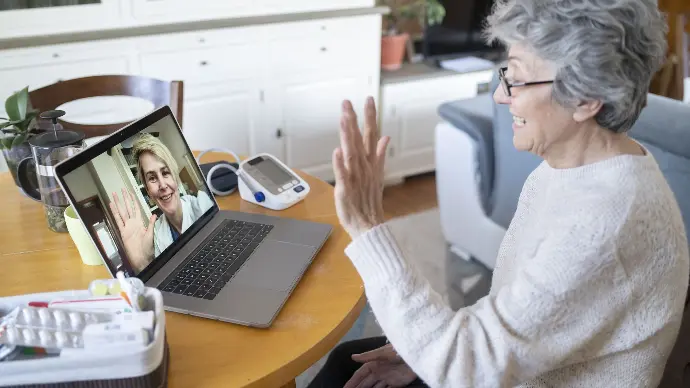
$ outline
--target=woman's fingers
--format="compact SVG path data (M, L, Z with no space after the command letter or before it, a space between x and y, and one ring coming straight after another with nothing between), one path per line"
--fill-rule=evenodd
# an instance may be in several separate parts
M349 124L347 123L347 119L344 114L341 118L340 127L340 138L342 154L343 159L345 168L349 170L353 168L351 161L353 153L351 142L351 135L349 129Z
M124 222L117 207L116 203L117 199L117 196L114 192L113 195L114 200L109 203L110 208L114 216L117 225L120 230L125 227L124 226Z
M157 214L152 214L149 220L148 228L146 230L144 234L144 239L147 243L150 241L152 242L153 240L155 224L157 218Z
M385 161L387 150L388 145L390 141L390 137L386 136L380 139L379 139L376 150L376 167L381 177L384 175Z
M136 204L136 200L134 195L132 192L128 192L130 199L130 203L132 207L132 213L133 217L137 219L141 219L141 213L139 208Z
M376 388L387 388L388 386L386 382L384 381L380 381L373 387Z
M358 369L352 376L344 386L343 388L357 388L361 386L361 385L367 378L372 376L372 372L371 365L365 364Z
M387 359L386 354L391 351L384 346L366 352L352 355L352 360L359 362L364 363L375 360L380 358L383 359Z
M343 108L341 124L341 131L344 136L340 140L344 142L343 149L347 169L357 169L361 168L366 158L366 153L363 142L362 136L357 123L357 117L349 100L345 100L343 103Z
M379 379L373 372L370 374L361 381L357 387L358 388L372 388L376 385L379 380Z
M122 192L123 206L125 210L125 214L122 216L127 219L131 219L133 216L129 202L129 196L125 189L123 188L122 187Z
M341 148L336 148L333 153L332 162L333 162L334 174L336 182L336 185L342 184L346 181L347 177L347 172L344 161L343 157L343 153Z
M119 196L115 193L113 193L114 202L118 213L123 223L125 223L129 219L128 212L123 206L125 206L125 204L121 203L120 200Z
M377 121L376 109L373 97L368 97L365 104L365 115L364 138L364 147L370 160L373 160L376 152L376 149L379 136Z

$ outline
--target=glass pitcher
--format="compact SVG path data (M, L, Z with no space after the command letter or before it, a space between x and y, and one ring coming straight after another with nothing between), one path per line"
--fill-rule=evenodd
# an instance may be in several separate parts
M45 214L49 228L56 232L67 232L64 216L64 211L70 205L68 200L55 176L54 168L58 163L71 157L86 148L85 137L84 133L68 130L58 129L57 118L64 115L64 111L49 111L41 114L41 118L50 118L53 122L53 130L45 132L29 139L29 143L32 149L32 157L25 158L18 164L18 178L21 187L28 196L35 200L43 203Z

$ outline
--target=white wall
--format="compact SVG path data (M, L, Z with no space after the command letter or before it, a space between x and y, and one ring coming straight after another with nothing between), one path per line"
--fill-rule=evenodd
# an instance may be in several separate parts
M81 201L89 197L99 194L98 189L86 165L81 167L76 169L68 174L64 177L67 187L74 197L77 202Z
M690 103L690 77L684 80L684 97L683 101L686 103Z

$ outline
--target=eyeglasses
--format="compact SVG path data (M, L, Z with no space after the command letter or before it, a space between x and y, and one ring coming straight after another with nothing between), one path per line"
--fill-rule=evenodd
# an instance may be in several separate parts
M499 75L499 79L504 91L507 96L512 96L511 91L511 87L519 87L524 86L544 84L553 83L553 80L547 81L524 82L514 83L509 83L506 78L505 74L508 68L506 67L501 67L498 71Z

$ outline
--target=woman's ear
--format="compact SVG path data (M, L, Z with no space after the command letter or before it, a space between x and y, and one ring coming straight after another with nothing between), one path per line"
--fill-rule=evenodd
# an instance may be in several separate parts
M596 116L601 109L603 105L601 101L595 100L593 101L584 101L579 103L575 108L573 115L573 119L577 122L583 122L588 120Z

